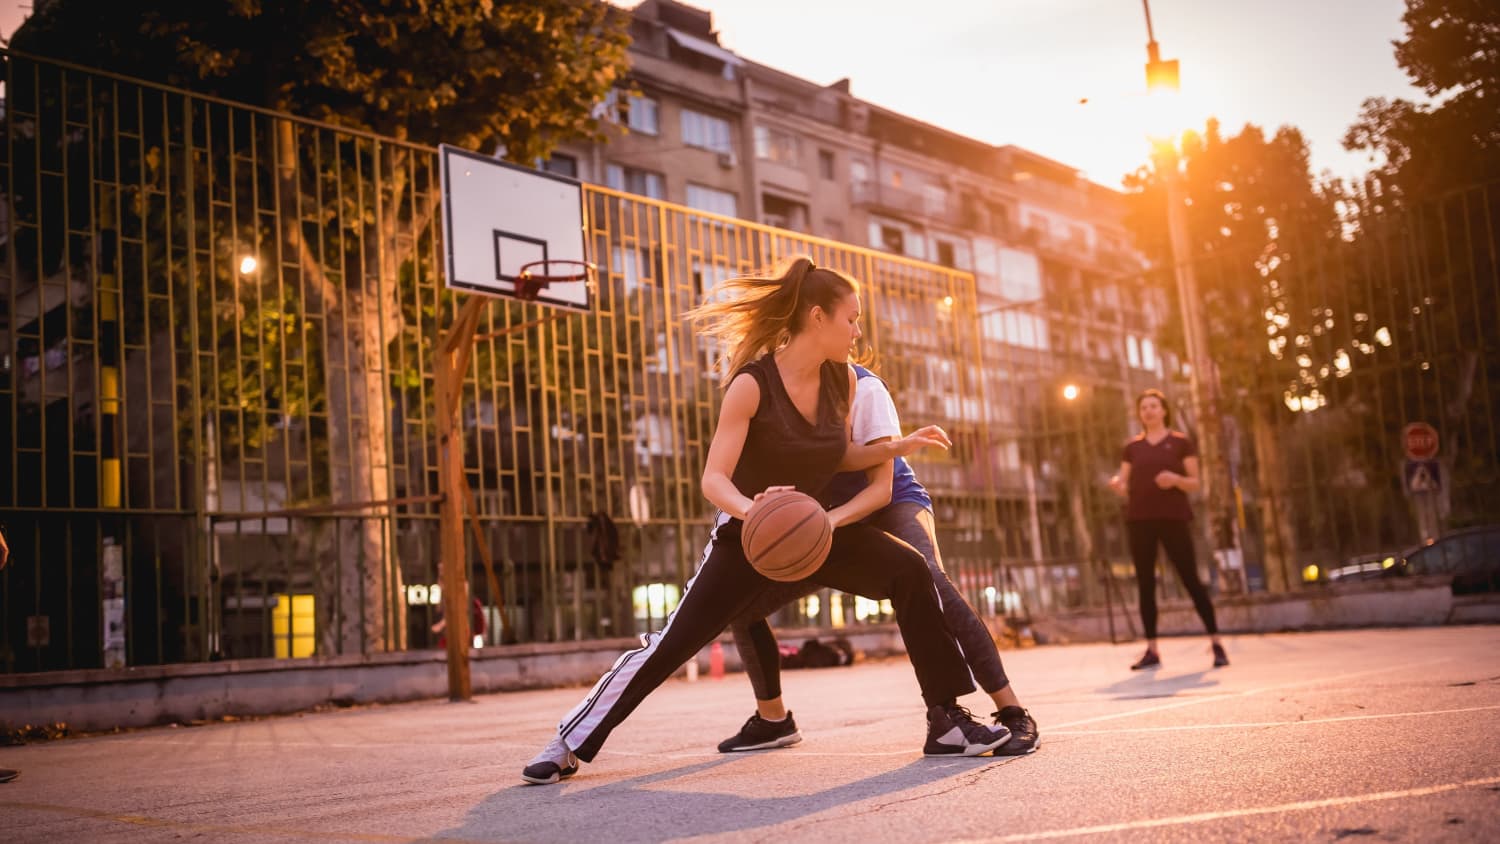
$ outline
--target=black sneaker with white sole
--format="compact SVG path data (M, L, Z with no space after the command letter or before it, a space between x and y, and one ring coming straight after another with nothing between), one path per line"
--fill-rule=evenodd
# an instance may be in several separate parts
M579 760L559 737L554 739L523 769L522 779L531 784L552 784L576 774L579 769Z
M717 749L722 753L762 750L784 747L799 743L802 738L793 718L792 713L788 710L786 717L779 721L771 721L761 718L758 713L752 715L745 723L738 734L720 743Z
M928 733L923 752L927 756L978 756L996 749L1009 741L1012 732L1003 725L988 726L978 723L967 709L954 703L931 706L928 711Z
M996 723L1004 726L1010 730L1011 736L1006 743L994 751L995 756L1017 756L1030 754L1039 747L1039 730L1029 711L1017 706L1007 706L992 715Z

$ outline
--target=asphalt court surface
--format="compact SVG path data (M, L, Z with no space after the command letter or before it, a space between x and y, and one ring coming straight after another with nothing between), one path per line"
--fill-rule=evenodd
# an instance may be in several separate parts
M17 842L210 840L215 841L803 841L1496 841L1500 832L1500 626L1229 637L1230 667L1214 671L1206 638L1162 640L1163 668L1146 674L1128 671L1142 644L1044 647L1002 653L1015 687L1042 727L1042 749L1022 758L927 759L920 756L924 718L910 666L902 659L784 674L785 697L806 739L794 748L724 756L713 749L748 717L754 705L744 676L670 682L650 697L578 776L554 786L524 786L517 774L585 690L577 688L483 696L471 704L425 702L186 728L164 728L0 749L0 766L22 769L22 777L0 787L0 839ZM963 700L978 714L989 713L988 699L978 693Z

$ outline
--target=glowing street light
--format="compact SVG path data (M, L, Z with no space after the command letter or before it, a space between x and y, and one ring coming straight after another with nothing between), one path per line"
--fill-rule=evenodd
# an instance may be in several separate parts
M1186 202L1176 140L1181 125L1151 127L1154 153L1166 196L1167 225L1188 361L1191 402L1199 428L1198 434L1204 496L1209 502L1210 526L1226 519L1235 527L1230 534L1229 548L1238 547L1239 523L1229 502L1231 479L1219 451L1221 421L1217 401L1217 388L1194 267L1186 217ZM1155 39L1148 0L1142 0L1148 32L1146 77L1153 118L1169 119L1181 115L1179 61L1162 59Z
M249 275L255 272L258 266L258 261L253 255L246 255L241 258L239 265L239 272L243 275Z
M1080 387L1076 384L1072 383L1067 383L1062 389L1062 395L1065 400L1071 402L1077 399L1081 393Z

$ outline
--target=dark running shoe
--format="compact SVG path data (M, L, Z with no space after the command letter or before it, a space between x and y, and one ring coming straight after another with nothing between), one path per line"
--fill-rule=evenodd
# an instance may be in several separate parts
M532 784L552 784L576 774L579 769L579 760L559 737L553 739L523 770L522 779Z
M799 743L802 738L793 718L792 713L788 711L786 717L779 721L769 721L760 717L756 712L745 723L738 734L720 743L717 749L722 753L762 750L784 747Z
M1039 747L1039 731L1035 721L1025 709L1015 706L1008 706L993 714L994 722L1010 730L1011 737L1006 743L995 750L994 756L1017 756L1030 754Z
M1226 653L1221 644L1214 644L1212 648L1214 656L1214 661L1213 665L1216 668L1229 666L1229 661Z
M1139 661L1131 666L1131 670L1138 670L1153 669L1161 666L1161 661L1157 653L1152 650L1148 650Z
M1005 744L1011 737L1009 729L1002 725L990 726L979 724L968 710L954 703L931 706L928 711L928 733L923 752L925 756L978 756L991 751Z
M19 777L20 773L19 770L3 768L0 768L0 783L7 783L12 781Z

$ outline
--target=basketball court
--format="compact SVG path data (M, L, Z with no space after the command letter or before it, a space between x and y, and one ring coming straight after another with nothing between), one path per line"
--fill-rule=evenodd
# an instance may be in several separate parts
M1023 758L927 759L919 755L923 731L915 681L904 659L785 674L786 697L807 739L782 751L722 755L713 750L752 710L745 677L670 682L653 694L579 775L557 786L524 786L517 775L579 690L565 689L482 696L474 704L420 703L190 728L161 729L0 749L0 765L23 769L23 777L0 788L9 841L149 841L194 836L217 841L748 841L1315 840L1479 841L1500 838L1500 627L1468 627L1230 637L1231 667L1214 671L1205 639L1163 639L1164 668L1152 675L1128 672L1140 644L1042 647L1004 653L1007 670L1042 728L1042 749ZM976 694L963 702L988 713Z

